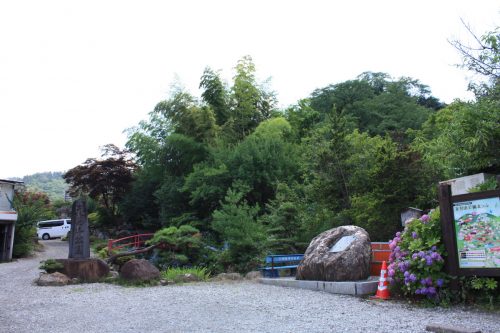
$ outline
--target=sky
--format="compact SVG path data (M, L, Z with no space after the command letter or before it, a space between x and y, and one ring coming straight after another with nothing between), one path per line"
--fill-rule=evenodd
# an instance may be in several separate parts
M494 29L500 21L500 3L496 1L434 0L404 1L258 0L106 1L1 0L0 9L0 179L50 171L65 171L83 162L87 158L100 156L99 147L109 143L124 147L127 137L123 131L148 118L148 114L159 101L168 98L171 85L179 81L192 95L199 96L199 81L205 67L222 71L222 76L230 83L237 61L247 54L253 58L259 80L271 78L271 87L277 94L280 106L286 107L309 95L315 89L353 79L364 71L385 72L395 78L408 75L429 86L434 96L447 103L457 98L468 100L473 96L466 90L472 74L454 66L461 62L457 51L449 44L449 40L469 41L470 37L462 23L462 18L478 36Z

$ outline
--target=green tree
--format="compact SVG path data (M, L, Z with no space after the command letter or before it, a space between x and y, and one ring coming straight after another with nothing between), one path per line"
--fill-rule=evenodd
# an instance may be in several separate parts
M229 119L226 127L231 137L237 140L240 140L252 132L260 122L270 117L276 103L276 99L274 93L267 90L262 86L259 86L255 77L255 66L250 56L245 56L239 61L235 68L236 74L233 79L234 81L231 91L230 98L230 105L231 109Z
M13 251L13 257L22 257L30 255L34 248L34 242L36 238L36 222L42 220L55 218L49 198L45 193L37 192L33 192L29 191L16 191L13 202L13 206L18 215L15 229Z
M214 211L213 216L213 229L221 235L221 237L226 243L228 247L230 269L234 269L241 272L246 272L256 268L260 263L260 258L263 253L266 246L266 233L264 228L259 222L257 218L259 207L255 206L250 206L243 198L245 193L230 189L228 192L224 202L219 210Z
M227 88L222 81L219 73L212 70L211 68L207 67L201 77L200 88L205 89L202 93L203 101L207 103L214 111L216 118L216 123L220 126L226 123L229 117L229 94Z
M73 168L66 172L63 177L70 186L70 191L74 197L82 194L86 194L93 199L98 201L104 208L107 215L112 218L116 217L118 213L117 208L120 201L125 195L128 190L133 179L133 172L136 168L136 165L128 155L127 152L121 150L113 144L103 146L101 159L91 158L87 159L84 163Z
M500 168L500 158L498 153L500 138L500 102L485 98L477 102L469 103L457 101L430 118L424 125L422 131L418 132L414 142L415 149L420 152L427 163L440 172L445 178L452 178L482 171L498 172Z

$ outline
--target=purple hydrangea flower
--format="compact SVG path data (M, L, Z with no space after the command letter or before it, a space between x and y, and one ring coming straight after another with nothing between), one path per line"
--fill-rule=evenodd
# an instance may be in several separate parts
M418 234L416 232L412 232L412 237L413 239L417 239L418 238Z
M425 214L420 217L420 221L424 222L422 223L427 223L430 219L429 215Z
M429 287L427 288L428 294L429 295L436 295L436 289L433 287Z
M410 274L409 278L410 282L414 282L418 279L417 278L413 273L411 274Z
M416 253L412 254L412 258L413 260L417 260L418 259L418 255L419 254Z
M425 280L427 281L427 285L430 286L431 286L433 282L432 283L432 279L433 278L429 277Z
M444 283L444 280L442 279L438 279L436 282L436 283L438 287L442 287Z
M431 266L433 263L433 261L431 257L429 256L427 256L425 257L426 263L427 266Z

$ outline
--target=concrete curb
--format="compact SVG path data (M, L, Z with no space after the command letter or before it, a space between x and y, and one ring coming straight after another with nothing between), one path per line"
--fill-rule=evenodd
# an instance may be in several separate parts
M359 296L372 294L372 295L376 293L378 284L378 277L371 277L367 280L355 281L342 281L338 282L326 281L316 281L296 280L293 278L262 278L258 281L263 284L303 289L322 291L337 294L354 295Z

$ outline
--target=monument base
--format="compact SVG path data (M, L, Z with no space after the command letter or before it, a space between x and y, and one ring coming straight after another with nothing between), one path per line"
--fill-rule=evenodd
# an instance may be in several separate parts
M108 276L110 269L109 267L103 260L95 258L91 258L87 259L56 259L65 266L61 272L71 278L77 278L84 282L96 282Z

